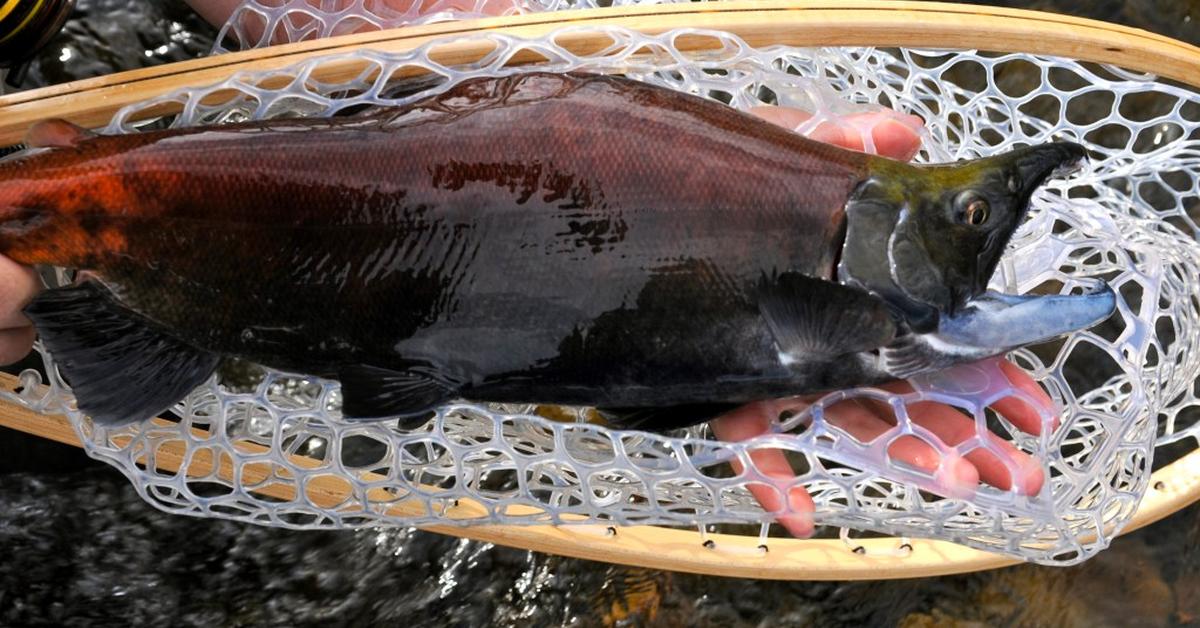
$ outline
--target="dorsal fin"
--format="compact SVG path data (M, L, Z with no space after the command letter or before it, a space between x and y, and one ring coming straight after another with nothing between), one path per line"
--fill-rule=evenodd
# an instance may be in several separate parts
M31 148L57 148L74 146L81 141L96 136L93 132L65 120L59 119L48 119L36 123L30 128L26 136L25 144Z

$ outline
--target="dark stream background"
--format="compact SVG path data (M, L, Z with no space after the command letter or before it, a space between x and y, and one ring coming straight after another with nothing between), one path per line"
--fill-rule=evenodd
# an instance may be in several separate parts
M1200 506L1188 507L1164 521L1120 539L1093 560L1075 568L1020 567L953 577L863 583L762 581L692 576L546 556L417 531L299 532L162 514L141 501L122 475L75 449L0 430L0 625L110 626L143 625L228 626L390 625L419 626L533 625L862 626L1155 626L1200 625ZM75 14L57 39L31 64L21 89L201 56L209 50L215 31L178 0L79 0ZM1200 1L1194 0L1010 3L1118 22L1200 44Z

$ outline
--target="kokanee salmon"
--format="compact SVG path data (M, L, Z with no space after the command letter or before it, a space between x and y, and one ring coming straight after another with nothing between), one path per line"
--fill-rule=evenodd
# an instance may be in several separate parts
M77 395L80 409L104 424L143 420L164 410L210 376L223 356L235 356L278 368L341 380L346 417L399 417L414 425L447 400L580 404L600 407L619 424L661 429L702 421L746 401L875 383L990 355L1096 323L1110 314L1115 300L1107 288L1079 296L1016 297L985 292L985 287L1034 190L1057 169L1077 163L1085 153L1074 143L1048 144L955 165L919 167L817 143L725 105L619 77L533 73L468 81L416 104L326 120L284 120L98 137L58 120L33 128L29 142L42 150L0 163L0 252L22 263L67 266L88 271L77 285L45 291L25 309Z

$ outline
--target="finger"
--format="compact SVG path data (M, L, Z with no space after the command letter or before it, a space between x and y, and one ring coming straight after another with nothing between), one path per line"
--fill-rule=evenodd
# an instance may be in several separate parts
M979 487L981 476L974 463L954 453L941 454L932 445L915 436L905 435L894 440L888 447L888 454L891 459L913 466L926 473L934 475L944 488L945 495L949 497L968 498L976 493Z
M1051 431L1056 430L1061 421L1056 405L1045 390L1023 369L1005 359L999 359L998 364L1000 369L1009 380L1013 387L1033 398L1041 408L1051 413ZM1041 434L1043 422L1038 410L1025 400L1015 397L1006 397L992 404L992 408L1019 429L1029 434L1037 436Z
M23 310L41 288L41 282L36 272L31 268L21 265L6 257L0 256L0 329L27 327L31 325L31 321L24 315Z
M407 12L411 6L420 1L419 14L426 15L434 12L449 11L453 10L464 13L477 13L485 15L501 15L518 12L519 0L387 0L387 4L396 11Z
M895 439L888 446L887 453L891 460L915 467L925 473L936 474L941 471L947 494L954 496L966 496L976 492L980 479L980 474L972 463L955 454L943 456L931 445L916 437L906 435ZM842 429L861 442L870 443L894 428L896 422L894 416L880 414L891 412L859 399L851 399L834 404L825 410L826 421Z
M902 161L910 161L921 148L921 137L918 130L893 118L881 122L873 127L870 131L877 154Z
M748 111L755 116L793 131L812 117L811 113L791 107L765 105L751 107Z
M880 155L907 162L919 151L921 144L920 132L923 128L923 120L919 117L888 110L847 116L841 119L848 142L865 145L863 137L870 137L874 152ZM866 150L864 147L856 150Z
M980 447L966 453L965 458L975 466L982 481L1002 490L1010 490L1014 484L1014 474L1017 493L1029 495L1038 493L1044 480L1044 474L1038 461L1015 447L1011 442L990 432L978 435L974 420L949 406L932 402L920 402L909 405L909 413L913 422L927 429L949 446L956 446L979 435L1015 467L1015 472L1003 460L990 450Z
M195 12L215 27L220 28L228 19L236 7L240 4L242 0L185 0Z
M19 361L29 354L32 348L36 335L34 328L30 326L28 327L0 330L0 365L8 365Z
M928 401L908 404L908 414L912 422L928 430L946 445L953 447L979 436L1011 463L1015 470L1017 493L1031 495L1039 492L1044 481L1044 472L1036 459L1021 451L1007 440L990 432L977 434L975 421L952 406ZM964 456L975 468L981 481L1002 490L1010 490L1014 485L1014 473L1002 459L988 449L979 446ZM912 391L912 387L905 382L893 382L882 387L897 394L906 394Z
M499 16L517 13L521 5L518 0L485 0L474 7L474 11L482 14Z
M823 122L808 131L805 135L810 139L852 150L863 151L863 143L860 135L856 132L848 135L840 125L829 122ZM812 114L796 108L780 106L757 106L749 108L751 113L763 119L788 129L795 131L812 118Z
M814 534L813 514L816 506L809 494L803 487L795 487L787 491L787 503L783 502L785 488L796 476L783 451L775 449L758 449L750 452L749 456L757 471L768 479L776 481L771 485L754 482L747 485L748 490L767 512L788 512L775 518L793 537L806 538ZM770 432L770 420L773 415L767 403L756 403L745 406L719 417L710 423L714 436L723 441L734 442L746 440ZM745 469L739 458L730 463L739 475Z
M889 111L847 115L837 121L822 122L808 132L807 136L811 139L831 144L851 150L864 151L863 135L870 134L876 154L908 162L919 150L921 143L920 132L924 125L923 120L916 116ZM812 118L812 114L795 108L778 106L757 106L748 110L753 114L773 123L794 130Z

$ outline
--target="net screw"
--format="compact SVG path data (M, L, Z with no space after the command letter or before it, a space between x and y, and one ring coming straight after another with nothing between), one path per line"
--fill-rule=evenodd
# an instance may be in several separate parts
M606 535L609 537L615 537L617 534L617 529L613 526L608 526L606 529Z
M715 548L715 543L713 540L709 539L709 540L704 541L702 545L707 549L711 549L710 550Z
M761 544L757 546L757 548L760 552L760 553L765 554L769 552L769 547L765 544Z
M913 546L909 543L904 543L898 547L900 548L898 549L906 551L911 552L914 550Z
M856 546L852 551L856 554L863 555L867 554L866 553L866 548L863 546Z
M1164 482L1162 481L1156 481L1153 486L1154 489L1160 491L1165 490L1166 486Z

